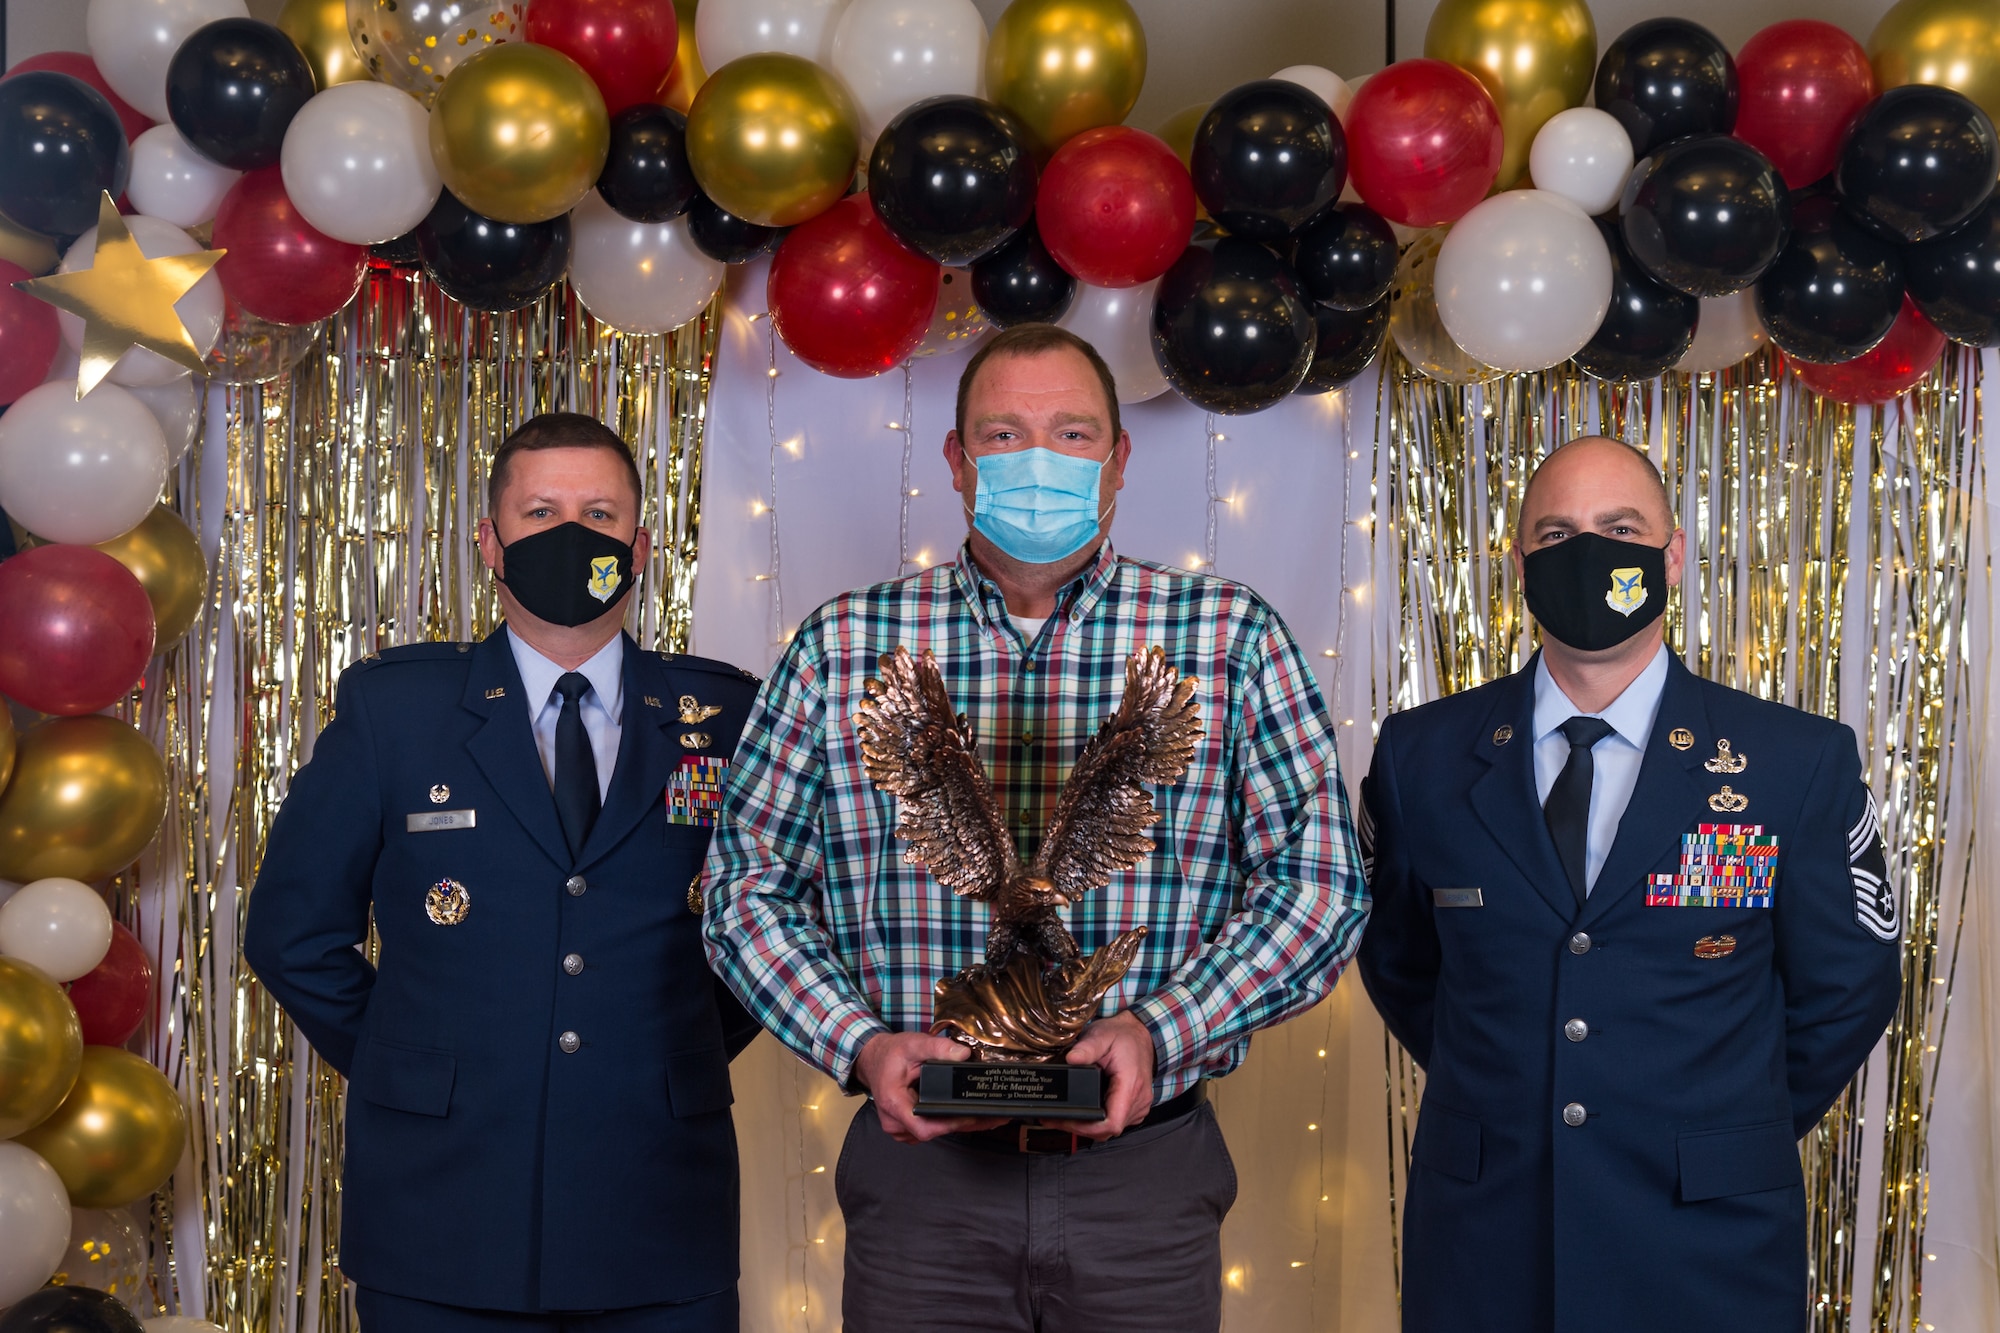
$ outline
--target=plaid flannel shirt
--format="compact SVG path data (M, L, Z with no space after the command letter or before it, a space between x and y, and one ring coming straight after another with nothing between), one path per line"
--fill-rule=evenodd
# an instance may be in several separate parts
M1254 1031L1304 1011L1326 995L1358 945L1368 903L1332 732L1312 674L1278 615L1244 586L1116 556L1106 541L1096 561L1059 593L1055 612L1030 644L1009 617L1001 593L963 550L955 563L836 598L805 621L759 694L736 754L703 876L709 961L763 1025L847 1089L862 1045L878 1032L928 1028L935 981L983 958L989 905L956 897L904 858L895 802L865 775L854 718L879 657L900 645L935 652L953 704L968 717L1024 860L1033 854L1066 775L1086 741L1117 707L1129 653L1157 644L1180 672L1196 678L1205 735L1180 781L1155 788L1154 854L1067 909L1067 923L1086 953L1138 924L1149 932L1130 971L1104 1001L1105 1015L1130 1007L1155 1038L1157 1099L1238 1066Z

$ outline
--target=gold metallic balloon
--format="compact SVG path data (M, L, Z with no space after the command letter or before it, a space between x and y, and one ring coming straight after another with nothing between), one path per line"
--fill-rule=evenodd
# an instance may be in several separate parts
M355 47L349 27L346 0L288 0L275 22L299 48L312 68L317 89L323 90L341 83L370 80L371 76Z
M207 594L207 569L197 536L183 519L167 506L159 505L134 529L120 537L98 545L135 575L153 605L157 626L156 643L158 652L171 648L193 625Z
M1534 137L1545 122L1561 111L1582 105L1591 87L1598 56L1595 24L1585 0L1441 0L1431 17L1425 36L1424 56L1457 65L1476 75L1494 99L1503 128L1504 152L1494 190L1510 189L1524 178Z
M429 106L452 69L493 46L522 37L526 0L345 0L352 43L372 77L412 93Z
M114 1047L90 1046L83 1048L81 1067L72 1090L53 1114L17 1140L49 1162L62 1179L74 1207L115 1209L149 1196L167 1182L179 1162L188 1142L186 1113L180 1097L163 1074L142 1058Z
M60 261L60 254L54 242L48 238L20 228L0 216L0 259L17 265L35 276L41 276L53 271Z
M1147 68L1146 39L1138 17L1127 0L1013 0L992 29L986 60L987 96L1013 112L1029 126L1047 153L1083 130L1121 123L1138 99Z
M4 700L0 700L0 792L4 792L12 773L16 757L17 737L13 727L11 715Z
M710 73L692 102L685 137L690 165L704 192L724 210L762 227L790 227L818 215L844 196L853 180L859 151L858 116L852 99L836 77L813 62L792 54L769 52L743 56Z
M84 1047L78 1016L62 987L38 969L17 959L0 956L0 1140L11 1138L42 1122L62 1103L77 1078Z
M707 72L700 58L695 39L695 0L673 0L679 27L677 53L673 67L658 93L656 100L685 114L689 111L693 98L707 78Z
M486 50L456 68L436 95L429 131L433 156L445 186L470 209L498 221L525 224L545 221L568 212L592 189L609 153L609 124L604 100L588 74L571 59L550 47L513 42Z
M1887 11L1870 36L1867 46L1879 90L1915 83L1939 84L1962 92L1995 119L2000 121L2000 7L1991 0L1902 0Z
M93 882L128 866L158 832L166 806L165 770L159 753L135 728L117 718L94 714L50 719L20 735L12 779L0 796L0 877L24 883L55 875Z
M1438 228L1418 234L1403 253L1391 291L1390 333L1406 360L1430 377L1452 384L1468 384L1492 378L1501 373L1465 353L1446 331L1436 305L1434 286L1435 261L1447 228Z

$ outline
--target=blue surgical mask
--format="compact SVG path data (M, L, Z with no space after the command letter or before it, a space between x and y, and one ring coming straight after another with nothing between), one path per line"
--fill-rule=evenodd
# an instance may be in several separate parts
M978 478L974 504L970 507L975 529L1010 557L1027 564L1049 564L1068 558L1098 539L1100 483L1105 463L1038 447L987 455L976 460Z

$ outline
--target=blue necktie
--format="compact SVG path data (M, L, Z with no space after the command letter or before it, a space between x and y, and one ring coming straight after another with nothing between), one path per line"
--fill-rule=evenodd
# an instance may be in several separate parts
M592 688L587 677L577 672L569 672L560 677L553 692L562 700L555 736L553 789L561 823L573 856L579 857L600 809L599 783L591 743L580 713L580 699Z
M1583 903L1588 894L1587 847L1594 768L1593 747L1615 730L1601 718L1578 715L1566 720L1559 729L1571 745L1568 758L1543 805L1546 823L1579 904Z

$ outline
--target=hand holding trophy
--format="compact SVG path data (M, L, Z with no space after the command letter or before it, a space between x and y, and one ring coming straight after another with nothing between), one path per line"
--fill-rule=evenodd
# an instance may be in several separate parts
M1086 958L1057 912L1149 855L1155 846L1145 832L1159 817L1145 784L1174 782L1184 773L1202 734L1193 678L1181 678L1158 648L1137 650L1127 661L1125 691L1118 709L1085 747L1064 787L1037 856L1022 865L965 718L954 711L932 653L916 658L901 648L880 658L881 677L869 679L857 720L867 772L878 788L900 799L898 835L911 843L905 855L958 895L994 905L985 960L936 983L933 1030L972 1050L967 1062L927 1062L918 1077L917 1115L1094 1120L1104 1117L1102 1070L1061 1062L1095 1017L1102 997L1124 977L1146 932L1143 927L1124 932Z

